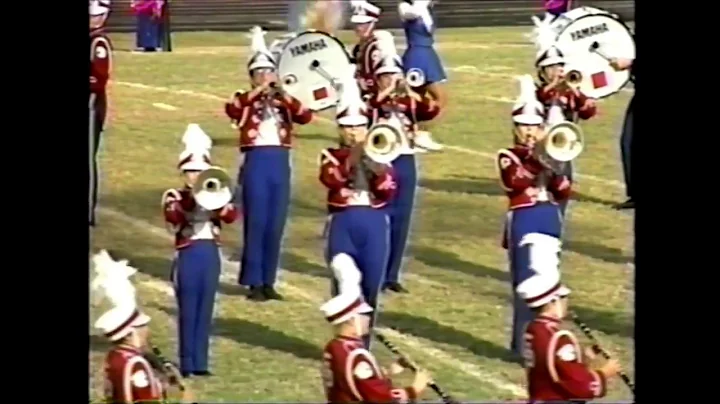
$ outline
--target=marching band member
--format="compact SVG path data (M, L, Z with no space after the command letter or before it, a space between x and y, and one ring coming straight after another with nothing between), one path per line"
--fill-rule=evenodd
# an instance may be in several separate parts
M162 34L160 30L162 22L163 0L131 0L131 7L132 11L136 16L136 51L155 52L161 48Z
M530 74L520 78L521 93L512 111L516 144L512 149L499 149L496 162L501 184L509 199L509 210L505 227L503 245L508 251L513 288L536 272L548 266L558 266L562 225L561 214L557 203L568 198L571 190L571 181L566 175L558 174L548 168L534 153L535 144L541 141L545 135L543 129L544 115L543 106L535 97L535 84ZM513 314L513 332L511 348L520 356L522 334L525 324L532 319L532 314L524 303L515 294Z
M572 8L572 0L543 0L544 5L544 9L546 13L545 18L548 19L553 19L559 16L568 11Z
M620 210L625 209L634 209L635 205L633 197L633 190L631 178L631 148L634 130L633 120L634 112L634 93L627 107L623 123L622 132L620 141L621 145L621 152L624 178L625 178L627 200L616 205L615 208ZM631 59L615 58L610 61L610 65L616 70L630 70L631 74L631 81L635 83L637 69L635 60Z
M236 219L237 213L233 203L228 203L218 210L210 211L200 206L193 194L193 187L201 172L211 167L209 150L211 146L211 140L197 124L189 124L183 139L186 148L179 156L178 168L182 173L185 182L184 187L166 190L162 197L162 205L164 217L170 231L174 234L176 253L171 276L175 289L178 306L178 320L180 369L184 375L210 375L208 368L208 352L214 305L221 269L220 251L218 246L220 229L223 223L230 224Z
M105 312L95 323L95 327L102 330L105 336L113 345L105 358L106 396L108 402L118 403L151 402L161 403L165 398L164 386L150 364L143 356L143 351L146 347L149 331L147 326L150 321L148 316L140 312L134 304L125 304Z
M407 47L402 59L406 77L411 84L416 80L420 80L419 85L414 88L419 94L430 97L439 105L441 112L447 106L447 93L443 84L448 80L438 53L434 48L434 32L436 27L432 10L434 0L403 0L398 5L398 9L406 37ZM433 151L441 150L443 146L433 140L425 129L417 134L416 143L423 148ZM426 126L428 122L420 123L421 127Z
M327 261L334 274L333 294L360 288L365 299L371 307L377 309L379 296L385 276L389 250L389 220L384 208L392 198L396 185L389 165L374 162L363 152L368 132L366 107L361 98L360 91L353 77L354 65L349 76L345 78L338 106L336 119L340 133L348 147L323 149L320 156L320 182L328 188L328 204L331 210L327 239ZM366 347L370 344L369 335L366 339ZM375 323L374 315L369 326Z
M95 213L98 196L98 169L97 155L107 113L107 96L106 89L111 70L112 48L111 42L103 30L110 11L110 0L90 0L89 6L90 64L89 127L89 164L90 170L89 193L89 226L95 226Z
M375 25L379 18L382 9L364 0L351 0L352 14L350 20L354 25L354 30L359 42L353 47L352 56L357 66L356 75L358 83L362 91L362 95L367 97L376 93L376 85L373 70L374 64L380 56L380 52L377 45L377 39L374 33Z
M392 162L397 187L396 196L387 206L390 219L390 253L384 289L402 293L407 291L400 283L402 260L408 240L418 178L415 151L410 145L417 130L418 122L432 120L441 110L434 101L421 97L406 85L402 72L401 61L395 50L392 36L386 37L382 36L380 40L381 55L374 69L378 92L368 100L371 111L371 125L384 120L395 122L409 139L403 144L400 156Z
M517 293L536 314L536 318L529 323L524 335L524 358L528 381L529 401L534 402L565 402L569 400L588 400L605 396L608 379L617 375L620 370L619 363L612 358L601 367L594 369L583 358L583 352L588 360L595 356L591 348L582 351L575 335L569 331L561 328L561 322L568 312L568 304L567 297L571 291L560 283L560 276L557 270L551 270L533 276L520 283L516 289Z
M244 162L238 177L238 183L242 191L242 201L244 216L242 259L239 283L250 288L249 300L283 299L274 287L280 258L281 243L289 206L291 181L290 150L292 146L293 124L308 124L312 118L312 112L306 108L296 99L280 89L276 72L276 62L265 44L264 33L259 26L251 29L253 53L247 66L253 90L247 92L237 91L224 109L240 132L240 150L244 155Z
M535 39L538 50L535 64L537 69L540 82L537 88L536 97L545 107L547 118L547 123L551 125L564 121L576 123L580 120L587 120L596 115L597 111L595 100L587 96L567 82L565 67L566 61L559 49L552 45L555 35L550 26L549 20L541 22L535 18L538 31ZM573 175L573 166L570 162L564 165L565 173L572 181ZM560 203L561 212L564 217L569 199Z
M412 385L404 388L394 388L392 382L388 377L388 373L398 373L403 368L396 362L391 367L392 372L386 372L379 366L376 358L364 345L359 336L368 334L367 314L373 310L358 294L344 293L333 298L320 307L327 321L334 326L335 336L325 347L323 354L323 362L322 375L327 401L334 404L355 403L404 403L413 402L419 398L431 379L429 373L423 370L418 371L415 375Z

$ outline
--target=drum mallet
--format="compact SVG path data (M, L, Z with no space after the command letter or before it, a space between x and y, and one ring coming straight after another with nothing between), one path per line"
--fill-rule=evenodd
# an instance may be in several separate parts
M340 91L340 84L336 82L336 81L327 71L323 69L319 60L313 60L310 66L311 70L318 72L322 77L329 81L332 87L338 91Z
M590 46L589 51L597 54L609 62L611 62L612 58L600 50L600 43L596 41L594 41Z
M418 372L418 366L407 357L391 342L386 339L384 335L376 332L374 334L379 341L393 353L399 357L404 365L414 372ZM456 400L448 394L439 386L434 382L432 381L427 384L442 400L444 404L462 404Z

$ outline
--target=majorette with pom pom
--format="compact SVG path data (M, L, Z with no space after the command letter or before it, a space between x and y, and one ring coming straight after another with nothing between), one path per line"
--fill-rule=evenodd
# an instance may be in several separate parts
M208 350L213 309L221 266L219 244L220 231L223 223L229 224L235 221L238 213L232 201L216 211L209 211L198 205L193 195L192 189L201 172L211 167L210 151L212 144L210 137L196 124L189 124L182 138L184 150L179 154L177 168L183 176L185 184L179 188L168 189L163 195L161 202L162 212L168 229L175 237L176 254L173 263L171 278L175 288L178 304L179 359L181 371L187 374L208 372Z
M327 236L327 250L328 264L334 275L335 292L360 291L362 285L364 298L372 307L376 308L389 251L388 236L389 228L385 208L393 196L396 187L390 166L373 162L363 156L363 146L366 140L368 120L366 106L362 99L354 74L355 65L351 67L342 80L342 90L336 112L336 120L339 132L347 147L329 148L322 151L319 157L320 181L327 189L329 216ZM362 234L361 239L356 238L358 234ZM369 336L365 342L369 346Z
M545 111L543 105L536 99L534 79L529 75L518 77L520 85L520 94L511 111L515 144L512 148L498 150L496 165L501 187L509 198L509 210L503 236L502 244L508 251L512 285L516 285L529 277L543 265L557 263L562 227L562 220L558 203L568 199L571 189L571 183L568 177L550 170L536 158L534 151L535 145L544 139ZM514 299L513 330L511 347L518 355L522 355L522 339L524 327L532 318L532 314L526 305L520 299ZM545 257L543 262L537 261L536 257Z
M280 295L274 290L279 265L281 242L289 208L291 175L290 152L295 124L308 124L312 118L312 113L295 98L283 92L276 71L276 61L266 46L264 37L265 33L259 26L251 30L251 54L248 67L252 89L247 92L237 91L226 105L226 112L240 133L239 145L244 161L238 176L238 186L241 187L243 212L245 219L242 231L242 263L239 283L251 289L249 296L250 300L281 299Z
M396 88L400 79L404 80L401 57L397 54L392 35L385 31L377 31L379 55L373 67L378 92L369 99L371 126L377 123L386 122L396 125L406 136L401 149L401 155L392 162L398 185L395 198L390 202L391 248L385 287L387 289L401 292L406 291L400 284L402 257L408 241L410 223L414 202L418 176L415 155L416 150L412 142L418 140L420 133L417 129L418 122L432 120L439 112L439 108L432 100L420 96L408 88L406 94Z

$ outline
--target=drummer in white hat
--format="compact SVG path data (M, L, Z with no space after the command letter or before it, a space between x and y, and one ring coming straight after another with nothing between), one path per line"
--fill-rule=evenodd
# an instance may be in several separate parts
M590 368L587 360L583 360L583 354L593 360L594 354L591 349L581 350L577 339L571 331L561 328L561 323L568 313L568 297L570 290L561 283L559 272L555 270L547 270L530 277L517 286L516 293L534 313L536 317L527 325L524 335L523 358L527 369L529 398L531 402L544 401L590 400L605 395L607 379L618 374L620 368L617 361L609 360L599 368Z
M412 385L404 388L393 388L392 383L388 378L388 373L396 374L402 372L402 365L396 362L391 367L391 373L382 369L373 355L362 342L361 336L369 334L367 315L373 311L358 293L350 290L333 298L321 306L321 310L324 314L327 321L334 326L335 335L324 348L324 358L323 379L328 402L338 403L343 402L412 402L421 395L431 379L429 373L421 370L416 373Z

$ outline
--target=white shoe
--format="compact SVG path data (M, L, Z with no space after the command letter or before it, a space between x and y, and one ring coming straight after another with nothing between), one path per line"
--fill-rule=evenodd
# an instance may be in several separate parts
M431 136L430 132L426 131L415 131L414 141L415 145L421 148L425 149L429 151L441 151L444 147L443 145L434 141Z

